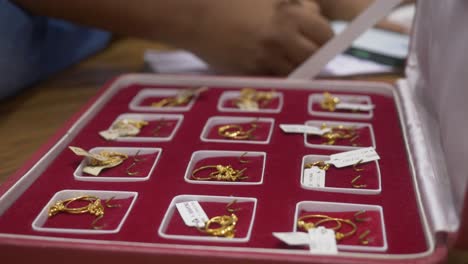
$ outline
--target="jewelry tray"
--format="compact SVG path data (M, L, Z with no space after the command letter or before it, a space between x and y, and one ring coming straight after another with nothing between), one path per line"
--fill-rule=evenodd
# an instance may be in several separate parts
M295 81L257 78L177 77L140 74L128 74L113 80L79 113L22 169L0 188L0 244L2 248L24 260L47 258L47 252L59 252L77 257L66 257L72 263L80 263L84 260L96 263L103 261L110 263L143 262L149 259L180 263L190 260L218 263L222 260L232 263L242 260L250 263L313 262L329 261L340 262L400 262L433 257L436 251L435 241L421 203L421 196L413 167L413 161L404 130L405 123L399 94L394 86L380 83L348 81ZM375 172L371 192L344 186L353 178L326 181L326 189L304 188L301 183L304 158L324 157L354 148L309 145L303 134L287 134L281 131L278 124L303 124L314 121L356 123L373 129L368 140L376 149L381 159L372 165ZM273 236L272 232L295 232L296 221L302 209L317 213L337 213L377 208L376 233L378 245L368 247L339 245L339 254L328 256L311 254L306 247L288 246ZM128 211L125 218L113 232L61 232L35 226L36 220L58 192L81 194L88 192L115 192L132 200L125 204ZM241 236L238 240L220 239L198 239L196 233L182 234L168 222L178 214L171 205L176 201L198 200L202 203L227 201L236 199L248 209L239 216ZM69 151L68 146L77 146L87 150L104 147L113 149L120 148L157 150L158 154L147 177L129 181L123 179L95 181L77 178L76 171L83 159ZM263 159L263 168L258 170L261 175L250 182L219 184L215 182L193 182L188 175L193 154L216 156L224 152L255 154ZM122 114L176 116L178 121L175 132L163 140L133 140L106 141L97 134L106 129ZM214 117L223 120L265 120L270 126L263 126L265 137L257 142L226 140L208 140L207 125ZM280 100L273 110L261 111L239 111L228 109L219 101L224 92L236 92L245 87L268 91L273 90L281 94ZM327 92L350 98L364 98L376 105L371 114L321 113L317 115L311 98ZM199 94L185 107L161 110L140 106L148 94L191 88L205 86L209 89Z

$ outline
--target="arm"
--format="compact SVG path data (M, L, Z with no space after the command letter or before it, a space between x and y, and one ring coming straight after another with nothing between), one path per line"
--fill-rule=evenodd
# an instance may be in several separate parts
M197 19L193 19L193 14L201 12L201 1L191 0L187 1L179 0L170 1L158 0L140 0L136 1L118 0L103 0L93 1L89 0L77 1L45 0L41 1L29 0L14 0L17 4L34 15L46 16L70 21L79 24L104 29L119 34L158 40L171 43L179 43L181 37L187 34L193 34L197 27Z
M230 73L241 74L287 74L333 35L325 18L321 16L318 6L313 2L298 4L280 0L235 0L173 0L169 1L157 0L138 0L132 1L122 0L72 1L50 0L15 0L19 5L33 14L58 18L89 26L97 27L121 34L158 40L177 47L191 50L216 68Z

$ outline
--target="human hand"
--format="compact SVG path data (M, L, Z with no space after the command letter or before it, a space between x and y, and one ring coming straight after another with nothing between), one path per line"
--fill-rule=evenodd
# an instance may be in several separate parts
M320 8L314 1L306 0L254 0L219 0L215 1L207 0L198 2L205 3L199 15L195 34L185 41L182 46L192 51L206 61L216 70L232 74L281 75L286 75L307 58L332 37L333 33L327 21L320 13Z

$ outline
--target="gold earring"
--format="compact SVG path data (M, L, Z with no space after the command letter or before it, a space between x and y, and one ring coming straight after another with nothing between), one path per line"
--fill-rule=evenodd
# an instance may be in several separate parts
M250 123L251 127L249 130L245 131L241 125L239 125L233 124L220 126L218 129L218 135L227 138L241 140L252 138L252 133L256 130L259 125L255 123Z
M139 158L139 156L140 150L138 150L134 156L133 159L134 163L137 163L141 161L145 161L147 159L143 158Z
M206 165L208 166L203 166L196 169L192 171L192 178L196 180L206 180L229 181L237 181L247 179L248 177L243 175L243 174L246 169L246 168L239 170L234 169L229 165L225 166L221 165ZM200 177L196 176L197 173L201 171L208 169L215 169L216 171L210 173L208 177Z
M164 126L166 125L166 120L165 122L164 118L161 118L158 123L158 124L154 130L153 129L152 133L154 136L158 136L158 134L163 127Z
M236 215L234 214L229 215L231 216L226 215L218 216L216 216L208 220L203 228L198 228L198 230L204 233L206 233L210 235L220 237L233 238L235 235L235 229L238 219ZM210 227L213 225L217 225L219 227L212 228Z
M226 205L226 209L229 213L233 213L238 211L242 209L240 207L238 208L231 208L233 205L237 203L237 199L235 199Z
M370 218L368 217L363 217L365 218L357 217L363 214L366 214L366 210L362 210L357 212L354 214L354 220L357 222L366 222L370 221Z
M332 112L336 110L336 105L340 103L340 99L337 97L332 96L329 92L325 92L323 95L323 99L320 105L322 109Z
M243 159L248 153L249 152L245 152L242 154L241 155L238 160L239 160L239 163L245 163L243 164L247 163L249 163L252 161L244 159Z
M235 125L224 125L218 128L218 135L228 138L237 139L242 139L242 137L246 136L245 132L243 130L242 126L233 124Z
M363 233L359 235L359 239L361 243L361 244L366 245L367 245L371 242L367 239L366 238L370 233L371 231L369 229L363 232Z
M365 184L356 184L355 182L362 177L360 176L362 175L359 175L355 177L351 182L351 183L354 189L355 188L365 188L368 186Z
M352 144L359 136L359 135L354 127L346 127L342 125L338 125L340 126L330 127L330 131L323 134L322 137L326 139L328 141L323 143L324 144L330 145L334 145L337 140L342 139L349 139ZM327 127L326 123L322 124L321 129L323 129L327 128Z
M358 162L353 165L353 167L354 171L359 172L359 171L363 171L365 169L361 168L357 168L357 166L359 166L363 161L363 159L360 159Z
M136 175L140 172L136 171L132 172L129 170L134 167L135 165L136 167L136 162L134 162L129 166L127 167L126 171L127 175L132 176Z

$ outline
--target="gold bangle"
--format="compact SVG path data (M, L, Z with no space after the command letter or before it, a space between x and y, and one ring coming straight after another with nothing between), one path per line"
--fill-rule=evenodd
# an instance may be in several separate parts
M48 216L50 217L55 215L59 213L60 212L65 212L73 214L77 214L84 213L88 212L88 205L80 207L74 208L69 208L68 205L74 201L83 200L91 202L91 201L99 199L99 198L95 196L84 195L82 196L74 197L67 199L58 201L48 209Z
M339 241L347 237L351 236L355 234L357 230L357 227L355 223L348 219L341 219L337 218L337 220L343 223L345 223L349 225L353 228L352 230L346 233L336 232L335 235L336 240Z
M315 227L317 227L324 223L332 221L336 222L338 224L335 227L329 228L336 231L340 229L341 229L342 225L340 221L338 219L329 217L330 218L325 218L320 220L316 222L315 223Z
M319 225L318 224L313 222L308 222L304 221L304 220L312 218L316 218L323 219L319 221L321 221L326 219L330 220L335 221L337 222L337 226L334 227L333 230L337 230L341 228L342 224L337 220L330 217L326 215L314 214L308 214L310 215L305 215L300 217L297 221L297 225L299 229L303 229L303 230L307 231L310 229L317 228L315 227Z

